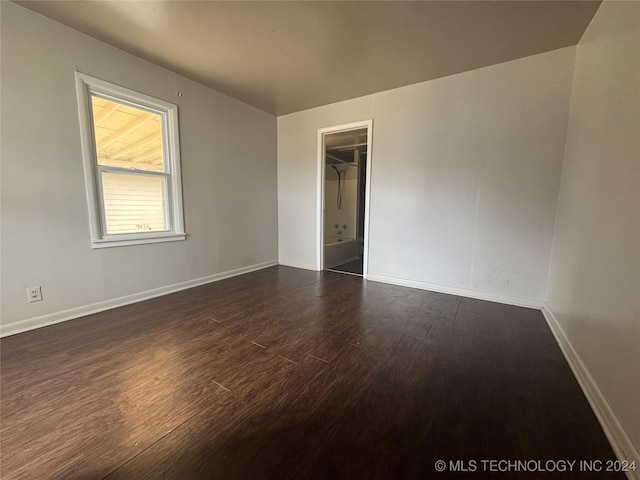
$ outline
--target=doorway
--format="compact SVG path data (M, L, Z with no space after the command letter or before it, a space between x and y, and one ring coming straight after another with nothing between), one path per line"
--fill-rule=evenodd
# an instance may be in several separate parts
M369 209L371 158L371 142L372 120L321 129L318 133L318 208L317 269L333 271L366 277L368 268Z

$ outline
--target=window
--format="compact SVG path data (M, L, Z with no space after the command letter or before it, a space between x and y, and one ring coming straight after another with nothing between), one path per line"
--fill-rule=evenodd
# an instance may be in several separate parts
M89 206L90 228L93 248L98 248L181 240L185 239L182 211L177 106L76 72L76 84L78 99L86 183Z

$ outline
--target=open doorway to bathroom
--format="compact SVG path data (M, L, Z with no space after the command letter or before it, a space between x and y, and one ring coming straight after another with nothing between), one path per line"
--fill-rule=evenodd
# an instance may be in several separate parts
M368 249L368 180L370 169L371 121L319 130L319 174L322 210L319 240L319 270L323 269L366 277Z

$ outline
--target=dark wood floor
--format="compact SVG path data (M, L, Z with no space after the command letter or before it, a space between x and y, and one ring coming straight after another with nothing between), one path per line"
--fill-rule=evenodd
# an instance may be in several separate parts
M625 478L621 475L514 473L437 473L435 460L603 460L615 458L601 429L539 311L370 282L348 275L276 267L3 339L1 343L1 478L6 479L258 479L533 478Z

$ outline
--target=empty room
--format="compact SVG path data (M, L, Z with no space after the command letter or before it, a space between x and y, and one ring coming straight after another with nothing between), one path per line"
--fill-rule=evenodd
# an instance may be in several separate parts
M640 1L7 1L0 1L0 210L0 478L5 479L540 479L640 479Z

